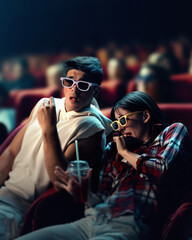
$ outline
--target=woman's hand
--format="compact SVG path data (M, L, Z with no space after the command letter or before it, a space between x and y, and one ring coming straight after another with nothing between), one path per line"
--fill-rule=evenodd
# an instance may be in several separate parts
M128 150L126 144L127 146L126 137L128 136L120 135L122 136L117 136L113 137L113 140L116 144L117 150L120 155L124 158L126 153Z
M139 147L141 143L136 139L135 138L124 135L121 136L117 136L113 137L113 140L116 144L117 150L119 154L123 157L123 162L131 164L136 170L137 164L137 160L141 156L133 152L137 145L137 147Z

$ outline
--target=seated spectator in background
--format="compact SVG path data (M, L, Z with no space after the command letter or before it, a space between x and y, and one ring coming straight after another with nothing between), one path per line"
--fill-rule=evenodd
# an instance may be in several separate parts
M100 60L103 71L103 76L104 80L106 79L107 69L106 71L107 65L109 58L108 50L104 48L100 48L98 49L97 49L96 53L96 57Z
M167 51L163 53L158 52L152 53L153 54L149 55L148 60L147 62L150 64L157 65L161 67L166 69L170 75L181 73L181 70L178 59L175 56L172 52L167 50Z
M128 75L128 71L125 64L124 60L120 60L115 58L113 58L109 60L107 67L107 78L106 80L102 82L102 90L97 99L100 107L103 108L107 107L112 106L120 99L126 94L126 86L127 84L129 79Z
M101 173L99 192L96 194L89 192L89 196L88 207L85 211L85 217L72 223L63 225L58 225L42 229L26 235L20 238L20 240L53 239L71 239L75 240L98 239L116 239L120 240L129 239L141 240L156 239L157 236L151 237L156 228L158 208L159 206L159 195L163 192L161 188L161 181L166 178L165 192L168 193L165 197L166 204L164 211L166 210L168 214L173 211L187 191L191 190L191 159L192 144L189 138L186 127L180 123L173 123L168 127L161 111L155 102L146 93L136 91L128 94L113 107L111 115L113 121L111 125L113 129L119 133L107 147ZM55 173L60 179L60 181L55 182L56 186L63 188L72 194L72 188L73 184L69 178L67 172L63 171L60 167L55 167ZM170 178L167 178L170 172ZM179 177L176 176L180 172Z
M124 60L122 59L112 58L108 61L107 68L107 77L108 81L121 81L121 82L126 84L130 78L128 70L126 66L126 64Z
M184 37L179 37L179 38L172 40L170 44L171 49L174 55L177 59L179 64L179 68L181 73L185 73L189 72L190 63L191 49L189 41Z
M63 71L63 64L61 63L57 63L59 64L55 64L48 67L46 71L46 85L50 87L56 87L61 88L61 85L58 80L62 75Z
M125 62L126 60L126 65L128 70L131 74L131 78L136 76L137 75L140 68L140 64L139 60L137 56L132 54L133 55L129 55L127 56Z
M170 99L171 93L171 82L169 76L169 74L166 69L162 67L157 65L147 64L141 68L137 76L136 77L136 90L144 92L151 96L156 102L168 102L172 99Z
M22 89L26 89L35 87L35 78L31 75L29 74L28 67L28 63L26 59L22 58L18 58L16 59L11 59L7 61L3 62L2 67L2 78L0 81L0 88L7 92L8 94L11 90Z
M9 95L12 90L29 89L35 87L35 78L31 75L29 73L27 60L26 60L22 58L18 58L14 59L10 59L3 62L1 67L2 75L0 81L0 121L2 121L6 126L9 132L13 130L15 126L16 122L16 111L13 106L14 106L14 101L10 100ZM11 104L12 108L8 107L7 109L6 105L9 101L11 102L7 104Z
M98 59L91 57L77 57L66 61L64 75L61 79L64 90L65 98L55 100L52 96L48 99L42 99L38 102L25 125L15 137L11 143L0 156L0 183L2 186L0 189L0 239L13 239L18 235L23 223L23 218L33 201L46 191L58 178L54 174L54 169L57 164L65 170L68 162L76 159L75 148L75 140L79 139L79 153L81 158L88 161L91 168L93 168L93 179L92 190L96 191L98 184L98 175L104 147L106 142L106 136L111 130L109 125L111 121L107 118L95 107L91 103L94 97L98 94L102 78L102 69Z

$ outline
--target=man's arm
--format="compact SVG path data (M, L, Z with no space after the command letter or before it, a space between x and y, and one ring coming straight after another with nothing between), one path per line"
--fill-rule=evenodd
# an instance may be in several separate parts
M76 159L75 143L71 143L67 148L64 153L63 153L57 131L56 124L56 116L55 112L54 99L50 97L50 103L45 101L43 108L39 109L38 113L38 117L39 123L41 127L43 138L44 149L45 161L45 165L49 176L52 183L58 180L54 173L55 166L59 166L63 169L66 170L68 162ZM96 189L97 185L98 174L100 167L100 163L103 152L102 151L101 142L103 131L101 131L90 137L86 139L79 140L78 147L79 145L79 153L81 160L87 160L91 168L93 168L92 178L94 179L93 184L93 188Z
M25 124L25 126L18 132L9 145L0 156L0 184L1 186L6 179L7 179L8 175L12 168L14 160L20 150L25 132L31 119L33 112L33 110L30 115L30 116Z
M51 181L54 185L54 182L58 180L54 173L55 166L59 166L63 169L66 170L68 162L73 161L71 160L76 160L76 156L75 143L71 143L67 148L65 152L63 153L61 148L60 141L59 141L57 132L55 129L55 132L50 132L50 134L45 134L43 138L44 140L44 146L45 162L46 168L50 178ZM93 191L96 191L97 186L100 167L100 164L103 152L101 146L101 141L103 132L101 131L86 139L79 140L78 143L80 159L84 160L88 162L90 167L93 169L92 173L92 177L93 181L91 181L92 183Z

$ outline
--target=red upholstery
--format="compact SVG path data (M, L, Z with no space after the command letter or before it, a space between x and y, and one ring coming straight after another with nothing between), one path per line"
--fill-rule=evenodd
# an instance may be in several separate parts
M180 122L184 124L187 127L189 135L192 139L192 103L167 103L165 104L159 104L159 106L161 109L166 115L170 121L171 122Z
M126 88L127 93L129 93L133 91L136 91L136 83L135 79L131 79L128 83L127 86L127 90Z
M171 76L171 79L174 81L180 80L183 81L192 81L192 74L187 73L184 73L180 74L176 74Z
M171 80L173 84L172 85L172 97L173 101L182 102L192 102L192 75L188 74L177 74L179 75L175 75L171 76Z
M102 82L101 87L101 91L98 97L97 98L98 103L101 108L105 107L112 106L120 99L125 95L126 91L126 89L124 85L121 80L111 81L110 80Z
M15 105L17 113L17 122L18 124L23 120L28 117L31 111L35 105L41 98L53 96L54 97L60 97L60 89L59 89L55 87L45 87L47 88L42 88L26 90L16 90L18 91L14 94L18 96L16 97L15 98Z
M166 223L162 232L161 240L189 240L191 232L192 226L192 200L182 203L180 206L174 214L170 217Z
M172 75L171 78L172 88L170 92L171 96L171 102L192 102L192 75L188 74L180 74L176 75ZM136 84L135 79L133 79L127 83L127 93L131 92L136 90Z
M62 224L71 222L79 219L83 217L84 215L84 204L80 203L74 203L73 200L72 196L65 191L56 192L54 188L52 188L46 192L35 201L30 208L27 213L24 220L24 223L23 227L21 231L21 235L23 235L32 231L45 227L58 224Z

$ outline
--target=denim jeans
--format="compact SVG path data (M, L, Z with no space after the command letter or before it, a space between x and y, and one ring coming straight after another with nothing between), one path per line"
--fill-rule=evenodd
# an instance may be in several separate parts
M98 216L93 209L93 211L90 210L86 212L86 217L72 223L48 227L23 236L17 239L20 240L35 240L39 239L44 240L50 239L51 240L61 239L66 240L110 240L134 240L147 239L148 227L142 223L136 222L133 215L120 216L116 218L111 218L107 215L103 214Z

